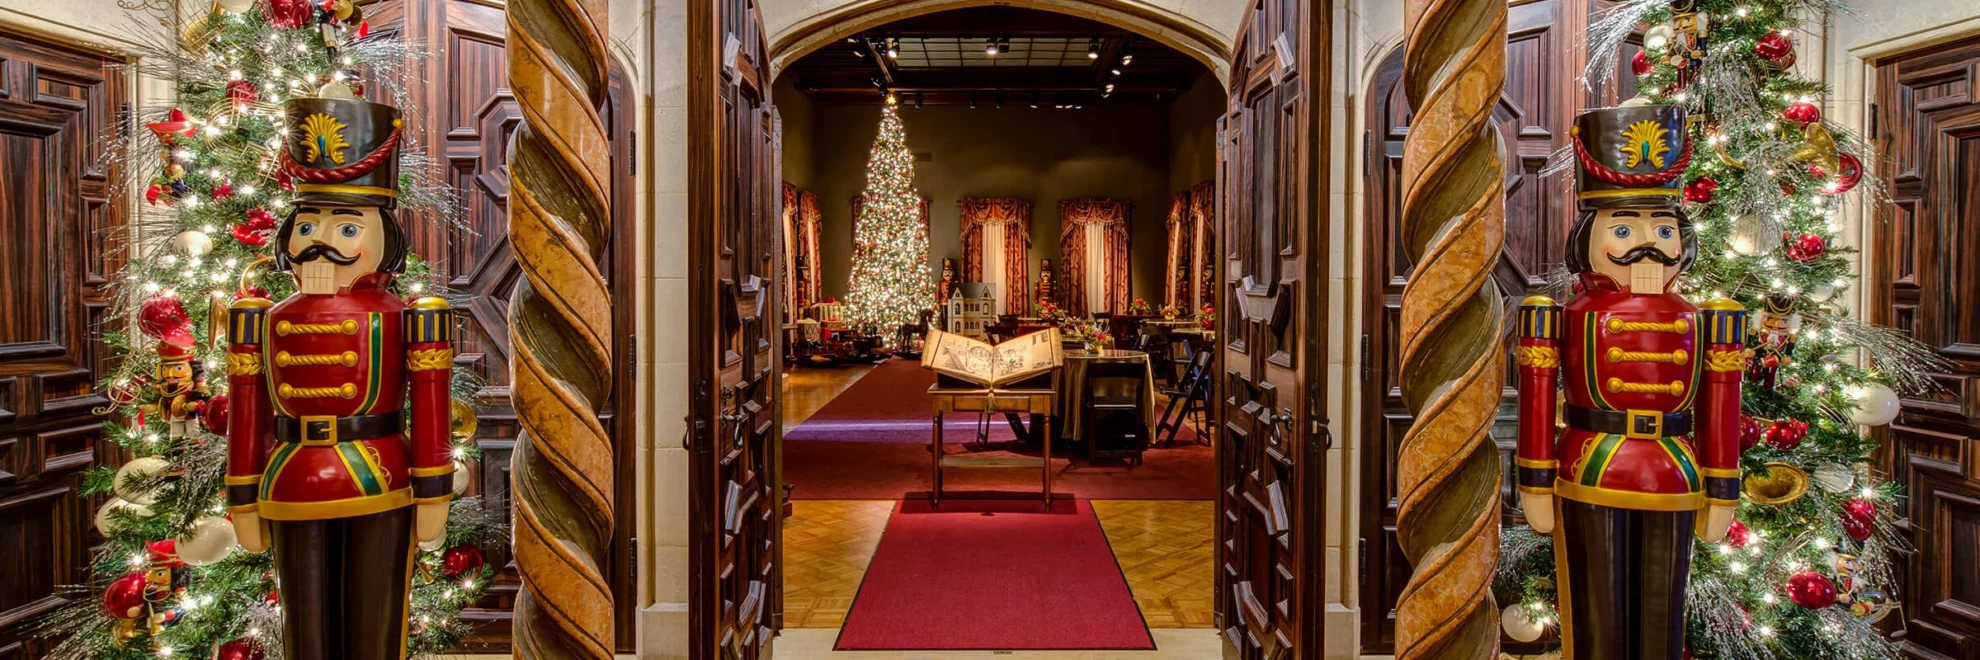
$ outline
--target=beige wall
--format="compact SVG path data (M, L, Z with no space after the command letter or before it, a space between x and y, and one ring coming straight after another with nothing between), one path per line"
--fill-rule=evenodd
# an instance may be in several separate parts
M793 185L800 189L811 190L816 185L814 140L816 135L814 109L810 99L794 88L793 77L785 76L776 81L771 97L781 119L782 135L781 145L782 181Z
M1217 154L1216 121L1226 108L1228 94L1208 72L1204 72L1195 79L1191 88L1170 105L1169 140L1169 169L1168 190L1172 193L1179 192L1197 184L1215 179Z
M1038 258L1059 258L1059 200L1090 197L1128 199L1134 203L1131 228L1131 297L1160 297L1160 273L1164 255L1168 186L1168 107L1154 104L1123 104L1079 109L1029 108L1027 103L1007 99L1005 108L953 106L901 109L909 149L917 154L915 187L931 200L930 275L938 278L941 258L960 259L958 199L966 197L1020 197L1033 202L1032 276L1035 283ZM815 108L815 185L824 219L821 248L824 294L842 298L847 290L852 234L850 200L865 188L865 164L878 127L879 106L822 105Z

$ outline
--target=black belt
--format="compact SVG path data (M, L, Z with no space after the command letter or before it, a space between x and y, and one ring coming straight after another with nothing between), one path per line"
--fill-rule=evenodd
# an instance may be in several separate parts
M402 413L397 411L387 413L341 417L311 417L303 418L280 416L275 417L275 436L278 441L287 443L306 442L331 442L368 439L389 436L399 433L403 430Z
M1689 434L1692 428L1691 415L1686 412L1660 413L1607 410L1568 405L1565 414L1565 420L1569 426L1599 433L1621 434L1631 437L1645 438L1674 437Z

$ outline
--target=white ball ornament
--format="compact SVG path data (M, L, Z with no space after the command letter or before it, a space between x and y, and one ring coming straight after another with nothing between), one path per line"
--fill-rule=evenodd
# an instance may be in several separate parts
M453 494L457 496L465 494L470 484L471 478L468 468L463 462L457 459L453 461L452 490Z
M215 3L220 9L231 14L239 14L245 12L254 4L254 0L216 0Z
M1836 295L1836 287L1832 284L1822 284L1810 289L1807 293L1807 297L1812 301L1818 303L1826 303Z
M1882 426L1890 423L1898 417L1901 407L1898 395L1890 387L1877 383L1867 383L1856 387L1849 392L1857 404L1857 408L1851 414L1851 421L1856 424L1868 426Z
M1502 627L1508 636L1519 642L1532 642L1538 640L1545 632L1546 626L1534 617L1533 610L1521 602L1506 607L1502 613Z
M1669 24L1662 24L1651 27L1645 32L1643 45L1647 51L1662 51L1669 45L1674 35L1674 29Z
M171 242L174 248L190 257L197 258L202 257L211 252L213 245L211 237L199 230L186 230L176 235Z
M179 558L191 566L200 566L217 562L227 558L236 546L237 538L231 522L219 515L197 519L191 527L177 538L176 547Z
M95 527L106 536L113 536L122 530L122 523L112 517L113 513L120 511L126 512L135 517L148 517L152 513L150 507L130 502L120 498L114 498L100 507L95 517Z
M135 482L141 477L155 484L159 476L165 473L170 466L164 459L156 457L139 457L128 462L118 470L113 479L113 490L119 498L140 505L149 505L155 502L156 496L155 491L137 491Z

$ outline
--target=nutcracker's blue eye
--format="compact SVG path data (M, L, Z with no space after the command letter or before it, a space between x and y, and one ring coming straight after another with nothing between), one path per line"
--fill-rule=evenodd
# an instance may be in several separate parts
M1676 227L1669 225L1659 225L1656 229L1656 233L1659 239L1669 240L1675 237L1678 233Z
M338 230L341 235L346 238L352 238L357 237L361 230L360 226L354 223L346 223L339 226Z
M302 222L297 224L296 232L298 236L308 237L313 235L316 230L316 225L312 222Z
M1612 235L1618 239L1626 239L1630 238L1633 232L1632 227L1628 225L1617 225L1612 228Z

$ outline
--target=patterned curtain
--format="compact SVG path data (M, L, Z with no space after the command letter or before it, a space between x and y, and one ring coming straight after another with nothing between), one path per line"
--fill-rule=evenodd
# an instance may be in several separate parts
M1133 202L1126 200L1096 199L1071 199L1060 201L1061 242L1066 308L1070 314L1085 315L1100 312L1122 312L1127 308L1129 301L1128 251L1129 247L1129 222ZM1089 254L1086 235L1089 225L1104 233L1100 254ZM1088 277L1096 272L1102 276L1102 290L1086 291Z
M801 285L798 281L799 248L803 245L802 227L798 222L798 191L790 182L783 182L781 188L780 226L783 240L783 248L779 276L783 323L793 323L798 317Z
M799 223L802 228L803 244L801 251L804 259L799 276L804 285L800 288L799 310L805 309L821 300L822 286L820 255L820 237L822 230L822 213L817 202L817 196L808 190L799 194Z
M1196 247L1191 238L1193 225L1190 216L1190 198L1188 190L1172 195L1166 226L1167 250L1163 278L1167 284L1164 288L1164 306L1190 307L1193 300L1195 265L1194 252Z
M1217 300L1220 283L1216 281L1218 257L1215 253L1215 239L1217 232L1215 183L1206 181L1191 188L1189 192L1190 202L1191 236L1196 245L1193 251L1196 256L1192 275L1196 294L1192 307L1198 309Z
M984 282L983 263L984 231L1002 231L1004 274L1003 278L1005 313L1026 315L1030 310L1029 254L1031 245L1031 203L1022 198L964 198L959 200L963 259L962 271L959 275L964 282Z

